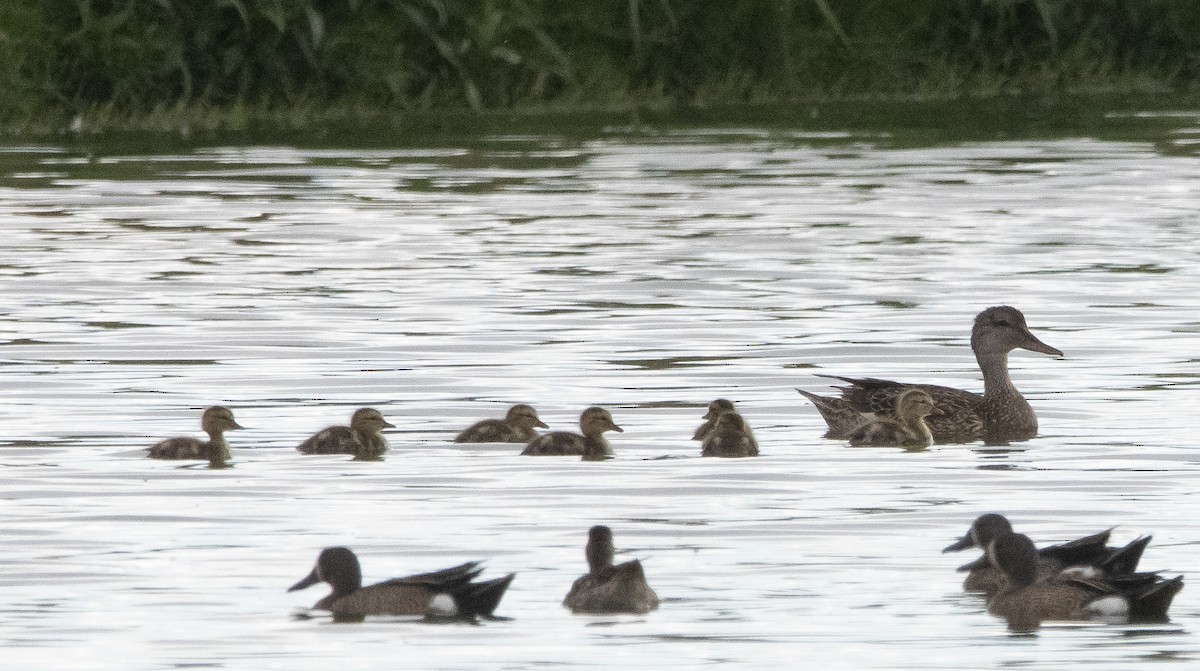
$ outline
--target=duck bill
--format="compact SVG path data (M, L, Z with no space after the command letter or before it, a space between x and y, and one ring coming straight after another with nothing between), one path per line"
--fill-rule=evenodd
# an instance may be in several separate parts
M544 428L548 428L548 425L544 422L542 420L538 419L534 424L535 427Z
M396 425L390 423L385 420L382 424L383 428L396 428Z
M622 432L623 434L623 429L619 426L615 424L611 424L610 429L617 432Z
M235 422L233 422L229 428L231 429L229 430L243 430L246 428L245 427Z
M978 569L985 568L991 566L991 563L986 555L981 555L980 558L961 566L956 569L957 572L969 572Z
M304 589L321 581L317 570L315 567L312 572L300 581L290 587L287 591L290 592Z
M946 553L958 551L973 547L976 545L970 533L969 533L961 538L959 540L943 549L941 553Z
M1027 350L1060 357L1064 356L1063 352L1058 349L1046 344L1031 333L1027 333L1027 339L1020 347Z

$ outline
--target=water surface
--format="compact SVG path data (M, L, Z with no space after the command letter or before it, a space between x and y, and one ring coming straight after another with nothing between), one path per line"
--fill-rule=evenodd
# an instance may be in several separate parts
M909 669L1192 667L1200 656L1196 586L1180 593L1167 626L1049 627L1033 637L1012 636L959 586L965 556L938 554L982 512L1003 512L1040 543L1065 540L1116 525L1115 541L1155 534L1142 567L1191 574L1198 554L1195 417L1198 390L1200 115L1182 115L1155 140L1080 137L908 144L884 132L811 133L765 128L614 129L581 138L552 132L389 149L206 145L170 154L91 152L78 145L10 147L0 152L0 254L1 494L6 521L0 535L0 643L14 669L281 668L672 668L905 668ZM1012 355L1013 378L1038 410L1043 435L1015 447L938 446L924 453L862 449L823 439L821 418L792 388L829 389L818 373L880 376L982 389L966 339L975 313L994 303L1021 307L1038 337L1067 353L1062 360L1022 351ZM485 558L490 576L519 573L499 612L513 619L474 627L421 625L397 617L348 626L291 617L324 589L287 594L325 545L354 546L369 581ZM622 426L611 462L516 457L519 446L451 444L456 431L515 402L532 402L553 429L570 429L585 405L605 405ZM664 605L646 617L573 617L558 604L584 565L586 529L597 522L613 526L621 558L640 557ZM236 468L221 471L143 459L143 448L164 436L196 433L202 407L229 404L247 430L230 434ZM395 423L390 458L376 464L296 454L303 437L367 404ZM710 399L733 398L756 431L764 456L754 460L703 460L689 438Z

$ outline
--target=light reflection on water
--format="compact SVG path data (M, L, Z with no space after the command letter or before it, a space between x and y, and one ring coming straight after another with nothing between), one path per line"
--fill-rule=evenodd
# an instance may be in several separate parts
M1180 593L1170 626L1051 628L1034 638L1013 637L958 588L963 557L937 554L982 511L1003 510L1036 539L1049 543L1118 525L1117 540L1154 533L1144 565L1188 574L1196 563L1194 415L1196 411L1200 160L1189 154L1164 155L1145 143L1068 139L902 148L879 136L821 136L746 129L596 137L502 137L441 149L369 150L217 147L173 156L85 156L52 148L16 148L0 153L0 212L7 222L0 252L3 444L0 643L20 668L121 669L197 665L304 669L393 667L399 659L422 668L727 666L863 668L1076 667L1127 669L1141 661L1195 663L1196 588ZM822 421L792 387L826 388L818 374L875 375L981 388L966 339L975 312L999 302L1022 307L1036 333L1068 357L1013 354L1014 379L1039 410L1043 436L1011 449L945 445L923 453L853 449L821 439ZM520 573L499 611L515 619L468 628L381 620L353 626L290 618L321 595L284 593L328 544L355 546L369 581L483 557L490 575ZM604 404L623 427L612 462L516 458L517 447L452 445L455 431L516 401L533 402L553 429L571 428L584 405ZM583 563L587 527L610 523L619 547L642 559L664 606L647 617L573 618L558 603ZM197 432L200 408L230 404L247 430L230 435L237 467L221 472L142 459L139 449L166 435ZM391 457L378 464L295 454L301 438L370 404L396 424ZM764 458L703 461L688 438L712 397L734 398L756 431Z

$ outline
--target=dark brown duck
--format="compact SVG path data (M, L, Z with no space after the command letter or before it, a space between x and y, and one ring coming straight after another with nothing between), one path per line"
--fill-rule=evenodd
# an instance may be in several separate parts
M296 448L303 454L352 454L357 459L368 460L379 459L389 448L387 440L379 433L385 428L394 428L394 425L386 421L378 410L371 408L360 408L353 413L349 426L341 425L327 427L307 439Z
M640 562L636 559L617 565L613 564L615 551L611 528L599 524L590 529L585 552L590 572L575 580L562 604L575 613L605 614L610 613L646 613L656 609L659 604L658 596L648 585Z
M971 334L971 346L984 378L983 396L971 392L937 385L900 383L881 379L828 376L849 383L839 398L823 397L799 389L818 409L828 425L827 438L844 439L872 415L893 416L896 397L908 388L919 388L930 394L936 407L926 420L936 443L972 442L981 439L990 444L1002 444L1034 438L1038 431L1037 417L1031 406L1012 383L1008 368L1008 353L1017 348L1062 357L1061 351L1042 342L1027 327L1024 315L1018 309L1008 306L989 307L977 315Z
M206 409L202 414L201 423L202 430L208 435L209 439L204 441L191 437L174 437L159 442L149 448L148 457L158 459L208 459L212 465L223 465L230 457L229 448L224 436L224 431L244 429L235 420L231 410L223 406L214 406Z
M726 412L737 412L733 402L726 399L720 398L714 400L708 404L706 413L702 418L706 421L695 430L692 440L703 441L712 430L719 416Z
M527 443L539 437L534 427L547 428L546 424L540 419L535 409L529 405L518 404L510 407L504 419L487 419L476 423L459 433L453 440L457 443Z
M1054 577L1069 567L1092 567L1098 569L1101 576L1131 575L1136 571L1143 552L1152 538L1148 536L1139 538L1122 547L1112 547L1108 545L1111 533L1110 529L1065 543L1049 546L1038 550L1037 566L1039 579ZM977 516L966 534L956 542L943 549L943 553L958 551L974 547L984 550L985 554L975 561L962 566L957 570L969 572L963 584L964 591L981 592L990 597L1009 585L1003 571L988 559L986 550L994 539L1014 532L1011 524L1005 516L993 513Z
M513 578L513 574L487 582L472 582L482 571L477 561L437 571L393 579L363 587L359 561L353 551L345 547L331 547L322 550L311 573L289 588L289 592L306 588L319 582L327 582L332 588L331 593L317 602L313 609L332 611L336 621L360 621L370 615L431 615L468 619L491 616ZM448 595L454 604L450 612L441 612L440 608L431 608L439 595Z
M759 449L751 430L741 415L731 411L727 411L719 415L715 424L702 443L701 456L726 457L748 457L759 456Z
M860 426L851 433L848 439L851 446L867 446L921 448L930 446L933 441L932 434L926 422L926 417L933 411L934 403L932 398L924 389L912 388L905 391L896 398L896 408L894 418L879 417Z
M603 436L604 431L624 432L622 428L615 424L609 412L601 407L589 407L583 411L579 420L580 434L563 431L548 432L529 442L521 454L526 455L581 455L587 458L603 459L611 455L611 448Z
M1167 612L1174 597L1183 587L1182 576L1167 580L1153 574L1143 574L1127 579L1101 580L1070 577L1065 574L1039 580L1038 552L1031 540L1022 534L1005 533L992 540L988 548L988 559L1005 573L1008 585L989 600L988 612L1006 619L1011 629L1019 631L1034 630L1046 621L1101 621L1111 623L1144 622L1165 622L1169 618Z

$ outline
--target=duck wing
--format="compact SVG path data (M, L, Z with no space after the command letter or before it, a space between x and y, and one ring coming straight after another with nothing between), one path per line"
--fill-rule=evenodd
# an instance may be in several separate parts
M1038 549L1039 556L1057 560L1064 566L1089 565L1098 565L1110 556L1113 552L1107 546L1113 528L1104 531L1067 542Z
M980 412L983 401L982 395L967 391L939 385L901 383L877 378L855 378L831 375L818 375L846 382L849 386L839 388L844 406L865 415L870 414L894 419L896 400L904 391L914 388L927 392L934 401L933 412L925 419L936 443L970 442L981 439L983 434L983 424Z
M437 571L392 579L361 588L326 605L340 621L352 621L368 615L425 615L434 596L443 593L453 594L467 587L482 570L477 562L468 562L460 565Z

